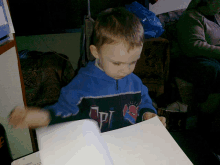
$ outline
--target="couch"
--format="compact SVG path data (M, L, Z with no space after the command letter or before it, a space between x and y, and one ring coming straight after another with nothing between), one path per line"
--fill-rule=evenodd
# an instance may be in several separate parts
M195 128L196 126L197 117L198 113L198 104L195 100L194 93L194 89L193 84L182 79L177 76L179 75L175 73L175 68L174 68L176 59L181 56L182 53L179 47L177 38L177 34L176 25L180 17L186 9L179 9L177 10L172 11L165 13L164 13L157 15L165 31L160 37L163 38L167 39L169 41L170 49L170 71L168 83L166 96L169 96L170 101L173 102L178 100L179 101L183 104L188 105L187 112L188 118L187 118L190 123L189 122L187 126L190 130L190 128ZM174 93L173 95L169 95L169 92Z

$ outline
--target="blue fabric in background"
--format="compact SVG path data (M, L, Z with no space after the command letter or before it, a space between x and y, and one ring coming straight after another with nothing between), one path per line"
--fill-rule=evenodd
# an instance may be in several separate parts
M142 5L135 1L129 5L125 5L125 8L129 11L136 15L140 20L144 28L145 33L144 31L145 36L146 40L148 38L156 38L162 35L164 31L164 30L160 21L158 17L154 13L150 11Z
M28 58L27 53L30 51L26 49L25 50L19 51L18 55L19 53L19 58L22 59L27 59Z

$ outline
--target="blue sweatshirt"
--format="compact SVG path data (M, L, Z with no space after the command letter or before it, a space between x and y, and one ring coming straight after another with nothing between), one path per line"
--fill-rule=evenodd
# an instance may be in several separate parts
M146 112L151 112L157 114L157 110L153 107L151 98L149 96L148 92L148 88L144 85L139 77L132 73L121 79L117 80L110 77L102 70L97 66L97 61L94 60L89 62L86 67L82 67L79 71L75 78L66 86L62 88L58 102L50 106L44 107L44 109L49 111L51 118L51 122L48 124L51 125L58 123L76 120L87 119L93 119L98 122L101 132L104 132L120 128L134 124L143 120L143 114Z

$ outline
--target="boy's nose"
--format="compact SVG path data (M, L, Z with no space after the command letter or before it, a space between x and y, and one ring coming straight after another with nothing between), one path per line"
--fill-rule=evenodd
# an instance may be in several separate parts
M128 66L124 67L123 68L121 71L121 75L123 76L127 75L128 72L129 74L130 67Z
M123 67L123 71L125 71L125 72L130 70L130 65L124 65Z

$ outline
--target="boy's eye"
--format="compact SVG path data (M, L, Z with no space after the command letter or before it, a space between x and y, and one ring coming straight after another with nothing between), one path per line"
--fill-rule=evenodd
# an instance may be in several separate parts
M132 61L131 65L135 65L137 61L133 62Z
M120 65L120 63L114 63L114 65Z
M137 61L136 61L131 64L136 64Z
M112 63L115 65L119 66L121 64L119 63ZM136 64L137 61L133 62L132 61L131 65Z

